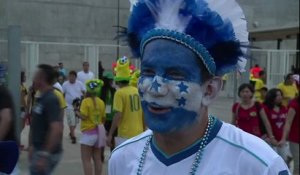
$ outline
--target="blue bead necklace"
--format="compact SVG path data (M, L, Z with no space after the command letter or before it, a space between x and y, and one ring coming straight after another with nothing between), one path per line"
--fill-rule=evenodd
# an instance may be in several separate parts
M206 147L211 130L212 127L214 122L214 118L210 116L208 118L208 124L206 129L204 135L200 141L200 145L199 149L196 154L196 156L192 165L189 175L195 175L200 164L204 149ZM143 152L140 159L139 158L139 163L137 173L137 175L142 175L143 169L145 162L147 153L150 147L150 143L153 136L154 135L151 135L146 142L146 144L143 149Z

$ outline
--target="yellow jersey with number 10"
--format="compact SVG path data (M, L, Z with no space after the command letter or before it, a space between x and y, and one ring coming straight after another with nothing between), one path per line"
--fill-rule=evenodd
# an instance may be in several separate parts
M118 136L123 138L127 138L127 139L135 136L143 132L143 117L140 98L138 92L137 88L131 86L127 86L117 90L114 96L114 103L113 101L114 108L113 106L114 111L122 113L122 117L118 127Z

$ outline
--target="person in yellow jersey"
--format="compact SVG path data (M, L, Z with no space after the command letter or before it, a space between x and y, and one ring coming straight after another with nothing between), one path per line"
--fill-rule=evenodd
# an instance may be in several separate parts
M123 57L118 60L115 70L116 75L114 79L119 88L116 92L114 97L113 104L113 109L115 113L110 131L109 132L107 140L107 144L110 146L112 141L112 137L114 132L118 127L118 133L116 138L115 136L115 143L117 147L119 145L128 139L138 135L144 131L143 116L140 99L137 88L129 85L130 77L131 77L130 72L129 65L130 61L127 57Z
M277 87L277 88L281 90L283 94L283 105L287 107L290 101L294 98L299 95L299 92L295 83L294 84L293 74L290 73L286 75L285 78L284 82L279 83Z
M138 82L140 75L140 70L135 70L131 77L130 82L129 81L130 86L137 87L138 86Z
M266 86L265 84L265 80L266 76L265 71L260 71L259 74L259 78L253 78L252 81L254 82L255 94L254 94L256 102L257 101L263 101L261 94L261 92L262 88Z
M86 82L86 88L87 92L86 96L81 103L80 110L74 109L77 116L81 118L81 129L82 135L80 139L81 149L81 158L84 170L84 175L91 175L94 171L96 175L101 175L102 167L102 161L101 159L102 155L101 148L105 146L106 139L106 135L105 130L103 124L105 121L105 103L96 95L100 92L103 85L103 80L95 80L93 79Z

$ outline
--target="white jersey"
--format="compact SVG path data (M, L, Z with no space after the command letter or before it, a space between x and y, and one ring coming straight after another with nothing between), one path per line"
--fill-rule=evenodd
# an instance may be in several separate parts
M85 82L89 80L94 79L94 73L90 71L87 73L83 72L85 71L81 71L77 73L77 80L81 81L84 85L85 83Z
M52 86L57 89L62 93L64 93L62 86L57 82Z
M85 87L80 81L76 80L73 84L68 81L64 82L63 87L62 85L64 92L66 101L68 105L68 109L73 109L73 108L72 104L74 99L79 98L84 95L81 93L86 91Z
M288 168L280 156L272 150L272 148L262 140L241 130L230 124L224 123L217 119L216 119L213 126L208 140L208 144L204 149L202 158L196 172L196 175L289 175L290 173ZM199 148L199 141L182 151L171 156L166 156L151 140L150 147L146 155L145 161L142 172L142 175L188 175L190 171L198 150ZM136 175L138 168L140 159L147 140L152 135L152 131L148 130L147 131L138 136L128 140L114 150L109 161L109 175Z

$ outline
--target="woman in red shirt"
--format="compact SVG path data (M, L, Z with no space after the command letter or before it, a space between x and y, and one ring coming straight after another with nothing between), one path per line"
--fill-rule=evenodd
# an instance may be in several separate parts
M268 136L272 137L273 135L270 123L269 124L268 120L265 115L260 115L263 111L260 104L257 102L253 101L254 90L253 86L250 84L243 84L239 87L238 92L238 96L240 97L240 101L239 103L235 103L232 108L232 124L235 125L246 132L247 132L261 138L262 138L266 137L263 135L268 134ZM266 131L263 131L262 128L265 128Z
M279 146L279 142L281 139L283 134L283 130L285 123L287 115L287 111L286 107L282 105L283 94L282 93L280 89L275 88L268 91L263 106L264 113L261 115L266 115L271 125L272 131L274 135L277 144L273 144L273 148L286 162L288 157L289 149L288 144L282 145L284 146Z
M300 113L300 96L298 96L290 102L287 117L286 122L284 128L283 135L280 142L279 143L280 146L285 145L287 140L289 140L290 148L294 161L294 174L299 174L299 144L300 140L299 135L300 129L299 131Z

